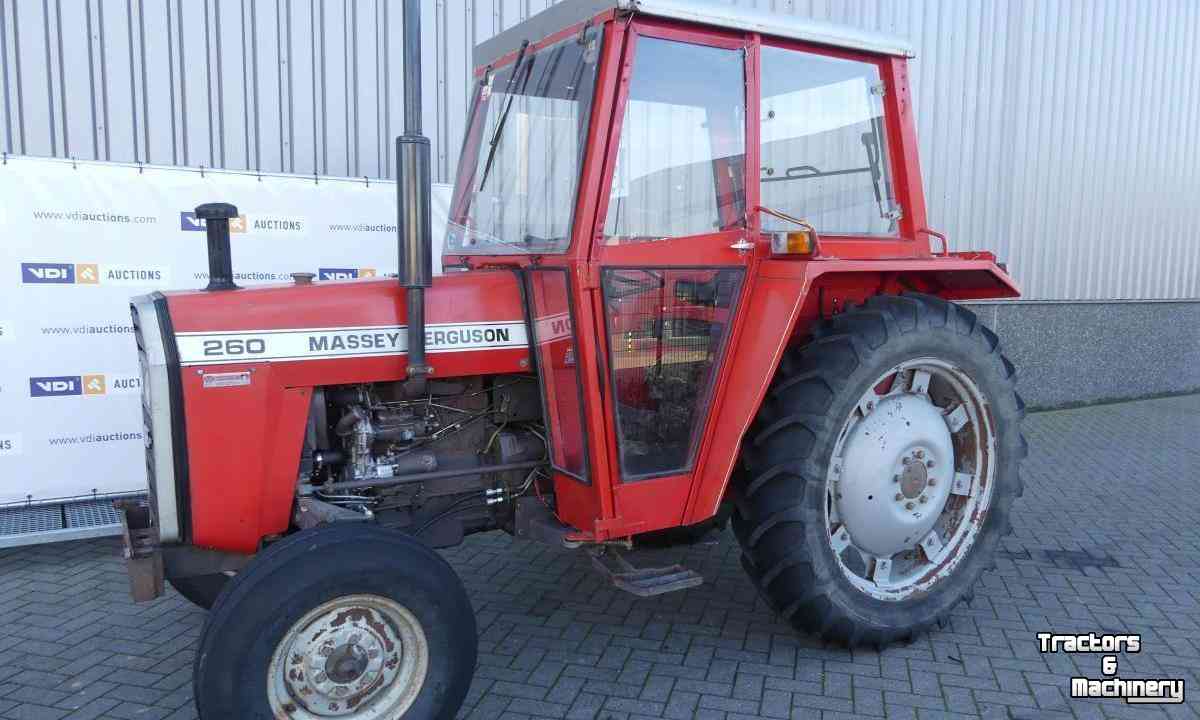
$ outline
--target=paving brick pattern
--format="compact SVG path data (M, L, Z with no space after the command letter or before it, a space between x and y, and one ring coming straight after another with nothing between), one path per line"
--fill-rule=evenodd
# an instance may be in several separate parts
M463 716L472 720L563 718L592 720L798 718L928 718L978 716L989 718L1197 718L1200 691L1200 395L1030 415L1026 429L1032 452L1025 467L1026 492L1015 508L1015 535L1007 541L997 571L986 575L972 605L957 608L949 625L910 644L878 652L830 648L793 633L759 599L738 565L736 545L727 533L708 544L667 552L704 574L707 583L697 589L645 601L606 587L578 554L513 541L501 534L475 537L447 555L464 578L477 611L481 635L479 665ZM126 581L114 541L94 541L0 551L0 717L12 720L107 718L193 718L190 668L204 615L174 594L140 606L128 601ZM1131 706L1115 701L1080 702L1068 699L1070 675L1099 676L1099 656L1039 655L1034 633L1050 629L1061 632L1141 632L1144 651L1119 659L1122 674L1184 677L1191 703L1180 706Z

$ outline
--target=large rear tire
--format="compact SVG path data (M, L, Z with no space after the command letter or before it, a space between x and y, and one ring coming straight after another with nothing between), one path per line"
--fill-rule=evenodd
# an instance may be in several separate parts
M356 523L321 527L292 535L269 547L253 563L229 581L205 624L193 669L196 704L201 720L244 718L249 720L341 718L345 720L451 720L462 704L474 672L477 644L474 614L460 579L440 555L415 539L398 532Z
M993 568L1000 538L1011 531L1010 508L1023 489L1017 468L1027 449L1019 427L1025 408L1014 387L1015 368L1000 352L998 338L968 310L933 296L879 296L817 325L810 343L787 353L743 446L731 485L737 505L731 523L743 551L743 565L767 602L796 628L840 644L881 646L896 640L906 640L943 621L959 602L968 598L983 570Z

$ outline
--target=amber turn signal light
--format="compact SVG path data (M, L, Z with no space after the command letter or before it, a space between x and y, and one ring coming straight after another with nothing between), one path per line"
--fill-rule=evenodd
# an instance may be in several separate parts
M813 244L810 232L800 230L798 231L776 232L772 233L771 241L772 255L805 255L812 254Z

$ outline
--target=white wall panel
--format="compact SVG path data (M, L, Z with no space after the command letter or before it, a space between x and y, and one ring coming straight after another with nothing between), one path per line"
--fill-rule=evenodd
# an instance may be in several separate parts
M907 37L916 47L912 76L931 224L949 234L954 249L993 249L1007 262L1029 297L1044 299L1200 298L1200 248L1191 226L1200 191L1200 145L1193 141L1200 117L1200 4L1190 0L908 0L742 0L739 4L885 31ZM296 173L390 177L392 140L402 129L401 9L398 0L0 0L0 148L7 153ZM463 131L473 45L545 8L552 0L424 0L424 131L432 140L435 180L452 181Z

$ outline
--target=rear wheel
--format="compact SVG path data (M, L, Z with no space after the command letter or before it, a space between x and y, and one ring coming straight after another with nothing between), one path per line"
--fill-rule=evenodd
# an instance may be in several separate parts
M269 547L247 568L231 579L205 626L194 668L195 699L202 720L235 717L259 720L282 717L304 720L341 717L356 720L450 720L462 704L474 671L477 643L473 611L459 578L440 555L408 535L372 526L351 524L328 526L295 534Z
M879 296L816 327L813 342L786 355L746 442L733 484L737 502L732 524L743 550L743 565L769 603L798 628L840 643L880 645L911 637L944 618L970 591L982 572L993 566L999 539L1010 531L1009 511L1022 489L1017 467L1026 450L1018 427L1025 410L1014 389L1014 367L1000 354L997 337L965 309L928 295Z

